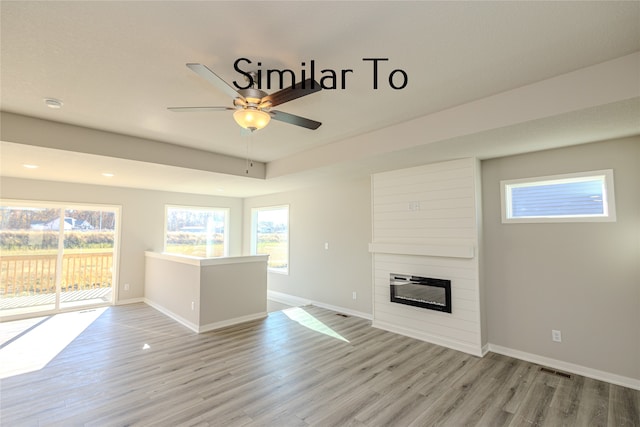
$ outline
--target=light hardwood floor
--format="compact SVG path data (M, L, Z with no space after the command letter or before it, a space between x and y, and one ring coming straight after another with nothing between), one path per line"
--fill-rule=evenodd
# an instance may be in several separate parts
M479 358L370 327L369 321L310 306L271 314L266 319L198 335L144 304L110 307L42 370L3 379L0 384L0 425L5 426L120 426L139 425L162 426L461 426L562 426L640 426L640 392L579 376L568 379L540 371L538 365L494 354Z

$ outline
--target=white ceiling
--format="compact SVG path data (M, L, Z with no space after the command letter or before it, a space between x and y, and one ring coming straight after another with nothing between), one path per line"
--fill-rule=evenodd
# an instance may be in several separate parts
M2 1L1 6L0 107L3 111L153 140L243 158L247 156L267 164L267 170L291 170L263 181L180 167L32 146L5 140L2 145L2 175L235 196L246 196L281 191L337 173L363 173L416 163L420 146L375 157L353 154L348 162L341 155L317 165L313 163L322 147L339 147L349 154L363 135L416 118L435 117L441 112L640 51L640 2L213 2L78 2ZM242 78L233 68L234 61L244 56L262 68L293 69L300 81L301 63L315 62L318 81L321 69L352 69L345 82L345 89L327 90L278 106L280 110L323 122L316 132L275 121L249 138L243 137L229 112L171 113L166 106L232 106L230 98L184 66L189 62L203 63L229 83ZM473 155L483 158L640 133L640 105L632 100L625 103L556 115L545 120L532 120L500 129L502 145L496 145L495 129L487 129L463 140L454 131L430 142L428 159ZM389 89L387 73L400 68L409 76L406 89ZM379 88L374 90L371 57L389 58L379 66ZM42 100L49 96L65 102L61 110L48 109ZM21 167L24 162L58 166L29 171ZM97 169L115 171L116 176L107 181L95 173ZM94 173L71 173L80 164Z

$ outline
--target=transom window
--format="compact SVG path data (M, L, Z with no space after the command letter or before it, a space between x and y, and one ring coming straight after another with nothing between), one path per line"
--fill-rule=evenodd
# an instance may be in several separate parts
M164 252L206 258L228 256L228 208L172 206L166 206L165 217L165 239Z
M601 170L587 172L541 177L501 181L502 215L502 223L535 222L576 222L599 221L615 221L615 209L613 179L613 170Z

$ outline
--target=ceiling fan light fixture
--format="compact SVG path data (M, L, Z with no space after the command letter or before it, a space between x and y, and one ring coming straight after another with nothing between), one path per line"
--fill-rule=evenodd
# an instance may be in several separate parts
M236 110L233 114L234 119L238 125L246 129L253 131L261 129L268 125L272 117L267 113L258 109L246 108Z

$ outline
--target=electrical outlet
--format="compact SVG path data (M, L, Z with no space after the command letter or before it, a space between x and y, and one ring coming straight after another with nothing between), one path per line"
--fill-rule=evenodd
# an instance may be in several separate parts
M327 242L325 242L324 247L325 250L328 250L329 248L329 243Z
M193 300L191 303L191 310L194 311L195 309L195 303Z
M126 283L124 285L124 291L129 291L130 289L130 284Z
M357 299L357 295L356 291L353 291L352 294L352 299L355 300Z
M555 342L561 342L562 340L561 331L559 330L552 330L552 340Z

